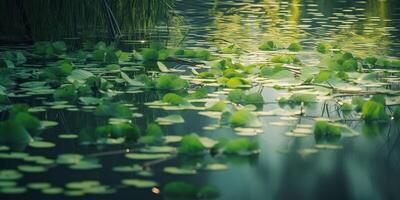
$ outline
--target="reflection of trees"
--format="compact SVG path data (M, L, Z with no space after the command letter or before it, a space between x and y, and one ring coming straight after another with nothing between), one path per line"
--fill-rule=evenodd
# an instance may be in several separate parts
M268 40L283 41L288 43L294 41L304 38L306 32L311 37L318 37L319 33L324 38L340 45L343 49L354 52L358 55L377 54L386 54L388 51L393 40L390 36L390 21L391 17L390 12L390 7L394 2L369 0L364 4L352 4L340 2L324 1L315 1L319 5L315 7L308 6L307 2L300 0L261 0L254 3L250 3L232 6L221 1L216 0L208 13L211 19L210 26L206 28L209 41L217 41L222 38L240 45L244 48L251 49L255 49L261 40ZM309 8L318 9L317 12L308 11ZM328 18L325 24L325 19L329 16L333 18ZM304 21L300 19L309 19ZM307 26L311 25L311 29ZM324 23L319 24L320 21Z
M385 1L368 0L366 4L363 12L357 15L357 18L353 19L355 21L352 25L347 28L341 28L339 33L332 34L335 41L339 42L343 49L353 52L359 55L363 55L374 54L378 55L382 54L386 54L389 49L390 40L392 40L387 36L390 34L387 28L388 24L389 16L389 3ZM362 15L366 19L359 19L358 15ZM342 24L343 25L346 21L343 21Z
M288 11L284 17L282 11L286 9L286 7L282 7L280 0L264 0L255 5L249 4L233 8L227 10L219 9L221 6L218 5L221 1L215 1L211 14L213 19L210 30L210 40L219 39L223 38L229 41L237 43L243 47L251 49L257 47L258 43L263 39L267 40L286 41L292 41L298 38L298 36L301 31L297 26L300 20L301 14L300 6L301 0L291 0L288 5L289 6ZM250 43L249 40L255 41Z

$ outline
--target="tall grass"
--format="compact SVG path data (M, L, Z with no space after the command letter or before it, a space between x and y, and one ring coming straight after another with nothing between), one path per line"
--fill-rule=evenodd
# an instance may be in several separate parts
M110 19L102 0L0 0L0 15L1 19L0 26L0 35L6 35L18 37L29 35L35 40L49 40L72 37L109 37ZM153 27L158 24L168 24L173 21L173 12L174 0L106 0L116 20L116 24L121 28L121 32L129 39L136 38L147 33L148 29ZM18 1L20 2L22 6L18 6ZM26 18L23 17L25 13Z

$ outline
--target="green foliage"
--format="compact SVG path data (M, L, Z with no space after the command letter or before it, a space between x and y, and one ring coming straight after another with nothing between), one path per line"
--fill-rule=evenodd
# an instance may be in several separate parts
M189 85L187 81L182 79L177 75L162 75L156 80L156 84L155 85L157 90L179 90L186 89L188 86Z
M185 49L180 49L175 51L175 55L177 55L189 58L196 58L202 60L211 60L212 58L212 56L210 52L204 49L197 50Z
M143 49L141 53L143 57L143 60L148 61L157 61L158 59L158 51L154 49L146 48L147 49Z
M373 57L368 57L364 59L364 62L371 67L388 68L400 68L400 59L392 59L380 57L379 58Z
M304 48L298 43L291 43L288 48L288 50L294 52L298 52L302 50Z
M5 94L1 94L0 92L0 105L9 104L10 102L10 101L7 95Z
M232 89L238 88L242 86L246 83L244 80L238 77L233 77L226 81L225 85L229 88L233 88Z
M255 105L262 105L264 102L262 95L260 93L256 93L244 94L246 93L242 90L238 89L237 90L233 90L228 93L227 99L234 103L240 104L239 103L246 105L250 104Z
M321 67L328 68L331 70L335 71L339 71L350 72L358 70L358 59L354 58L352 54L347 52L337 52L330 54L323 57L321 58L319 66Z
M202 88L198 88L194 93L190 94L190 97L194 99L201 99L207 97L208 91L209 90L205 87L200 87Z
M250 140L243 138L236 138L238 139L233 139L227 142L223 149L223 152L227 154L243 155L247 155L252 154L257 151L259 150L259 145L257 141L255 140L250 141Z
M2 62L2 64L0 64L0 68L3 67L13 68L15 66L13 65L18 66L23 64L26 63L27 59L22 51L6 51L0 53L0 62Z
M355 107L355 109L354 107L355 111L360 112L362 109L362 107L365 102L365 101L362 97L358 96L354 96L353 98L352 96L352 103Z
M136 126L132 124L128 123L120 123L116 124L113 124L102 126L96 128L96 134L98 138L98 139L109 138L107 137L114 138L118 138L122 137L126 139L128 141L133 141L133 142L137 141L140 136L140 129Z
M362 118L367 122L382 122L388 119L388 116L385 109L385 105L378 101L380 101L379 99L376 101L372 99L363 103L361 113L362 111Z
M230 68L226 69L223 72L224 77L229 78L240 77L238 78L243 77L243 76L244 75L234 69Z
M14 63L10 60L2 59L0 59L0 68L13 68L15 67Z
M396 121L399 121L400 119L400 106L396 106L393 113L393 116Z
M232 102L237 103L241 103L245 102L246 95L244 91L239 89L235 89L237 90L233 90L228 93L227 99Z
M335 140L340 138L341 136L342 131L341 127L333 123L326 121L324 121L320 120L322 121L317 121L314 126L314 135L317 141L319 141L325 139L329 141L330 140Z
M352 59L345 60L343 63L342 68L343 66L342 71L356 71L358 67L358 63L356 59L352 58Z
M375 57L372 56L364 58L364 61L365 63L373 66L377 63L378 59Z
M181 199L208 199L215 198L219 196L219 192L215 187L206 185L206 186L199 187L186 182L180 181L174 181L166 184L163 189L163 192L166 198Z
M196 50L195 57L202 60L210 60L211 58L211 53L209 51L205 50L198 50L197 52Z
M147 136L151 136L158 137L160 138L164 136L164 133L159 125L155 123L151 123L147 125L146 134Z
M13 120L6 120L8 121L4 121L0 122L0 144L13 145L27 144L32 141L32 139L28 131L17 122Z
M12 118L10 119L12 120L25 129L29 133L33 136L34 136L38 135L41 131L41 123L39 119L26 112L19 112Z
M191 135L186 135L182 138L179 149L179 153L187 155L200 155L204 154L205 148L203 144L201 142L199 138L196 134L189 134Z
M333 47L329 44L327 43L319 43L316 48L317 51L324 54L328 53Z
M155 123L151 123L147 125L147 128L144 136L140 137L138 141L139 144L147 144L145 145L151 144L162 143L163 139L164 133L159 125Z
M73 70L73 66L71 62L67 60L62 60L57 62L56 62L55 66L49 67L45 69L44 70L40 76L43 80L44 79L51 84L55 84L57 85L64 80L66 79L64 78L71 74L72 70Z
M283 48L283 45L279 43L272 41L266 41L262 42L260 46L258 48L259 50L266 51L271 51L278 50Z
M229 119L230 124L234 127L244 127L248 125L254 120L255 116L250 112L246 110L240 110L235 112L234 112Z
M279 104L283 105L296 106L301 105L299 104L303 103L306 105L308 105L312 103L316 102L316 96L312 94L308 94L294 93L288 98L283 98L279 99Z
M171 197L176 198L187 199L196 198L197 194L197 189L194 185L181 181L176 181L168 183L164 186L163 190L166 197Z
M270 77L279 72L283 70L284 70L283 65L281 64L274 64L272 67L268 66L264 66L261 68L260 75L264 77Z
M211 111L221 112L225 109L226 105L226 103L222 101L220 101L214 104L208 108L207 109Z
M32 141L32 136L38 136L42 130L42 128L40 120L34 116L28 113L27 111L29 107L25 104L16 104L12 106L9 112L9 118L5 121L0 121L0 144L15 145L22 145L27 144Z
M173 105L180 105L186 103L185 99L182 97L174 93L168 93L164 95L162 99L163 102L169 103Z
M246 106L247 104L258 105L262 105L264 102L262 95L259 93L258 93L254 92L256 93L251 93L247 95L246 94L245 101L244 99Z
M385 95L377 94L379 95L376 95L372 96L371 101L374 101L383 105L386 105L386 102Z
M217 198L220 194L218 189L212 186L209 186L207 185L200 188L199 188L196 197L202 199L206 199Z
M227 46L226 46L222 48L221 47L221 52L225 54L237 54L239 55L243 53L243 49L239 46L235 44L231 44Z
M314 78L314 82L317 83L322 83L328 80L333 77L333 75L332 71L326 70L321 70Z
M108 45L103 42L100 42L95 45L95 49L92 54L91 57L93 60L104 63L109 64L116 64L119 62L119 58L117 54L117 51L115 47L115 44L111 43L111 44L107 46Z
M53 42L52 45L53 48L55 53L57 54L61 54L66 52L67 51L67 47L65 43L66 42L60 41L55 41L57 42Z
M154 83L155 84L146 74L140 74L136 76L135 75L135 80L140 82L144 84L145 86L149 88L154 87Z
M197 75L199 78L213 78L216 76L214 74L208 71L204 71L206 72L202 72Z
M132 118L132 112L129 108L122 104L116 103L104 102L98 106L95 111L95 115L99 116L108 117L114 117L125 118L129 119Z
M49 58L53 57L57 55L64 54L67 50L67 48L65 42L61 41L54 42L52 43L46 41L42 41L40 42L36 42L34 45L34 52L35 54L43 57L44 58Z
M55 93L53 94L53 98L57 101L67 101L71 103L76 102L76 101L78 98L78 93L74 85L70 85L70 84L68 85L64 85L56 89Z
M343 113L348 113L352 111L353 110L353 106L351 104L347 103L343 103L340 108Z
M293 63L300 63L300 60L294 55L276 55L271 58L271 62L276 63L284 63L288 64Z

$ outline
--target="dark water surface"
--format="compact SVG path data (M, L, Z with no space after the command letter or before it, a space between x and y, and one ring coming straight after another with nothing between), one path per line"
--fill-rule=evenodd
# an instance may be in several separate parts
M164 166L174 166L188 161L181 158L175 158L159 164L152 168L154 175L147 179L158 181L160 190L165 183L175 180L184 180L200 185L209 184L217 187L220 192L219 200L316 199L400 199L400 136L399 125L393 122L382 126L368 126L359 121L347 121L347 125L360 132L359 137L344 137L336 144L339 149L314 149L315 140L312 135L304 137L289 137L284 134L293 129L295 122L312 125L313 121L306 117L291 119L274 116L260 117L265 132L254 137L260 142L261 153L257 156L223 158L229 169L222 171L199 172L195 175L171 175L162 172ZM360 55L383 55L396 57L400 56L400 2L395 0L389 1L368 0L364 1L301 0L281 1L277 0L225 1L179 0L177 4L177 13L184 21L183 27L170 27L169 44L178 44L190 48L195 47L208 48L212 51L231 42L239 45L250 52L256 51L262 40L298 41L305 46L305 52L312 52L316 42L327 41L339 44L345 49ZM53 109L39 114L40 118L58 122L57 126L47 130L40 136L57 144L55 148L42 150L28 147L23 151L32 155L42 155L54 159L61 153L76 153L84 155L94 155L102 165L101 169L77 171L64 166L54 166L44 173L26 173L18 184L23 185L33 182L48 182L56 186L63 187L67 182L86 180L97 180L116 189L117 193L100 195L88 195L81 197L71 197L60 195L44 195L40 191L28 190L26 194L14 195L0 195L0 199L163 199L162 194L155 194L149 189L137 189L121 186L121 178L144 178L133 173L118 173L111 171L114 166L134 163L124 157L123 150L127 148L122 145L103 145L94 146L80 145L77 139L59 139L57 135L67 133L78 134L82 128L92 129L108 121L94 116L91 112L60 110ZM143 117L134 120L142 128L157 117L175 113L183 115L186 123L162 127L168 134L181 135L192 132L212 138L221 136L236 137L232 128L220 128L216 130L202 130L205 125L216 124L215 120L200 115L195 111L168 111L150 108L142 103L153 101L159 98L154 92L122 95L117 97L137 107L136 113L142 113ZM263 58L254 53L246 53L240 56L225 55L246 64L256 63ZM266 86L262 92L265 102L275 101L278 91ZM19 160L1 159L0 169L12 169L24 162ZM316 104L306 110L308 116L322 116L322 104ZM304 53L304 63L317 63L315 55ZM28 102L32 105L39 105L40 101L23 98L14 98L19 102ZM265 104L263 110L268 111L278 107L277 103ZM110 155L96 155L102 152L111 152ZM272 122L283 122L287 125L277 125ZM336 113L331 115L332 118L337 117Z

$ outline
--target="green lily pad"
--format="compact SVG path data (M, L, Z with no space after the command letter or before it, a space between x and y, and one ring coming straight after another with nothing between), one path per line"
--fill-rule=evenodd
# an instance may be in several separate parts
M48 195L55 195L63 193L64 189L59 187L51 187L49 188L45 188L41 190L42 193Z
M181 175L190 175L195 174L198 172L194 169L186 168L170 167L165 167L163 170L165 173Z
M134 165L118 166L113 167L112 170L116 172L138 172L143 170L143 167L139 165L135 164Z
M56 145L55 144L51 142L41 141L34 141L30 143L29 142L29 146L35 148L54 148Z
M125 155L125 157L130 159L137 160L151 160L158 159L167 158L171 156L170 154L160 153L155 154L143 153L129 153Z
M41 173L47 171L47 168L42 166L32 165L21 165L17 167L18 169L19 170L23 172L32 173Z
M122 184L129 186L133 186L139 188L150 188L154 187L158 185L158 183L153 181L148 180L134 179L124 179L120 182L122 182Z
M24 187L4 187L6 188L2 188L0 189L0 193L7 194L21 194L26 192L28 190Z
M46 189L51 187L51 184L46 182L31 182L33 183L29 183L27 186L29 189L38 190Z
M15 180L19 179L23 177L23 176L24 175L19 172L15 170L7 169L3 170L0 170L0 180Z

